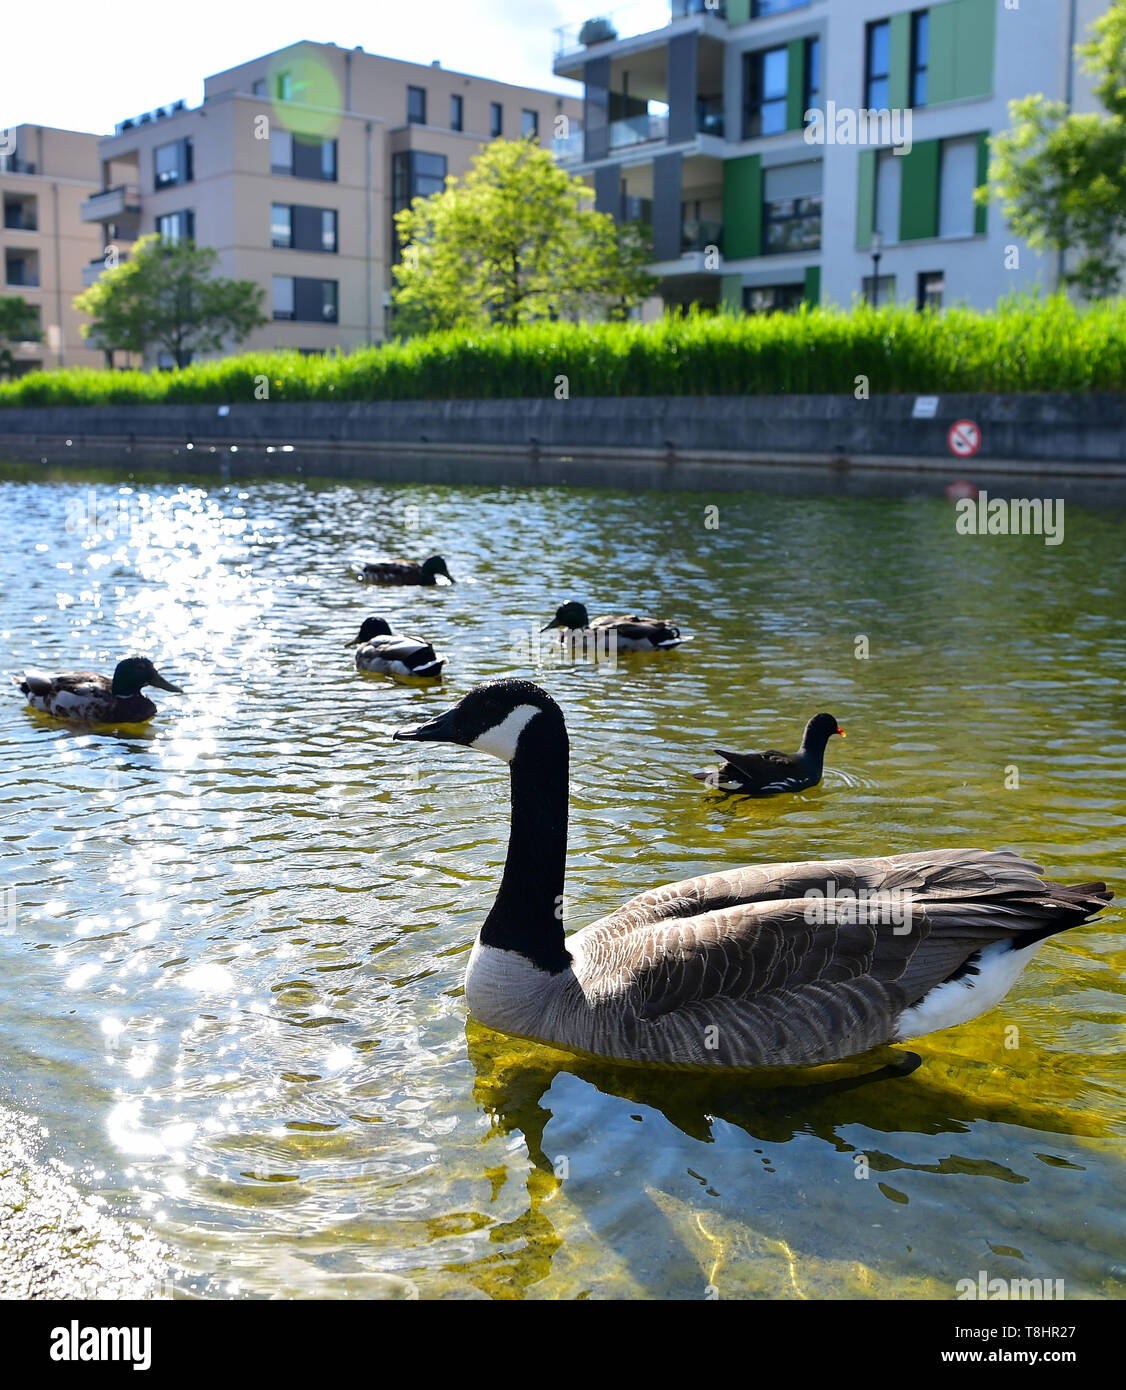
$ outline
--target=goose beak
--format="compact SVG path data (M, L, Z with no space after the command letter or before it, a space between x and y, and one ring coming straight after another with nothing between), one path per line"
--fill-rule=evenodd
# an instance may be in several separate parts
M424 723L412 728L398 729L392 737L397 741L441 741L457 743L461 741L454 734L454 710L449 710Z
M147 683L151 686L173 693L185 693L181 687L167 680L158 674Z
M551 621L540 630L541 635L546 632L552 630L558 626L557 622Z

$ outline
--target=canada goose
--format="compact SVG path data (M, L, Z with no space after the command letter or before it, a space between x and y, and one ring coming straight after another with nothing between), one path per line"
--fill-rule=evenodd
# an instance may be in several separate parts
M142 688L149 686L175 693L183 693L181 688L162 677L148 658L130 657L119 662L112 677L90 672L76 672L51 675L29 671L12 678L32 707L58 718L93 723L139 723L149 721L157 712L157 706L141 693Z
M644 618L636 615L606 616L590 619L586 606L575 600L559 606L554 617L540 632L546 632L555 628L561 629L561 641L566 641L569 631L584 630L612 635L617 649L623 652L648 651L673 648L691 639L681 635L679 628L663 619Z
M808 720L797 754L788 754L772 749L760 753L738 754L719 749L713 750L726 761L719 769L692 775L712 787L727 791L738 791L755 795L764 795L805 790L818 784L822 779L826 744L832 735L846 736L835 717L827 713L821 713Z
M364 621L357 636L344 645L357 647L354 664L358 670L396 676L439 678L446 661L436 654L432 646L417 638L392 633L390 625L381 617L371 616Z
M472 946L465 981L466 1004L477 1019L493 1028L582 1053L629 1061L719 1067L817 1065L964 1022L997 1005L1045 937L1086 921L1112 897L1101 882L1071 887L1044 881L1038 868L1010 851L947 849L890 856L735 868L651 890L567 938L561 918L567 839L569 741L561 710L543 690L530 682L508 679L477 686L449 711L394 738L449 742L491 753L510 764L512 814L509 847L499 893Z
M386 585L410 585L435 586L439 575L443 576L451 585L455 582L450 575L444 560L440 555L432 555L420 563L396 560L368 562L362 566L361 576L365 582Z

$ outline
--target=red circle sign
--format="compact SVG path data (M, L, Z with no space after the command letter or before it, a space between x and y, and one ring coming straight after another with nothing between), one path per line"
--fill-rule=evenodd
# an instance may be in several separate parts
M958 457L970 457L977 452L981 444L981 431L977 424L969 419L962 419L953 424L948 431L947 440L950 451Z

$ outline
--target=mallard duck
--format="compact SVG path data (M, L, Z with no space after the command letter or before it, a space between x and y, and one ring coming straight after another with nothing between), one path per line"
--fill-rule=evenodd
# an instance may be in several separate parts
M175 693L184 693L181 688L162 677L148 658L130 657L118 663L111 678L94 672L76 672L51 675L28 671L12 679L34 708L58 718L93 723L139 723L149 721L157 712L157 706L140 692L148 686Z
M557 628L562 629L561 640L566 641L569 632L587 630L612 637L618 650L623 652L650 651L673 648L691 639L681 635L679 628L664 619L643 618L636 615L606 616L590 619L586 606L576 600L560 605L554 617L540 632L545 632Z
M1043 878L1041 869L1011 851L944 849L878 857L737 867L646 891L601 920L567 937L561 919L567 842L569 742L562 711L542 689L527 681L507 679L474 687L454 708L394 738L452 743L492 754L510 765L511 829L501 887L472 947L464 982L468 1009L479 1021L496 1029L580 1053L626 1061L711 1067L815 1065L963 1023L997 1005L1047 936L1084 923L1113 897L1101 882L1069 887Z
M344 645L357 647L355 663L356 669L388 675L439 678L446 661L436 654L432 646L417 638L394 633L385 619L373 616L364 621L357 636Z
M365 582L386 585L413 585L436 586L438 575L443 576L451 585L455 582L450 575L444 560L440 555L432 555L420 563L397 560L389 560L370 562L362 565L361 576Z
M717 770L693 773L695 777L710 786L727 791L737 791L755 795L764 795L805 790L818 784L822 778L827 741L832 735L846 736L835 717L827 713L821 713L808 720L799 750L793 755L770 749L760 753L738 754L719 749L713 750L726 762Z

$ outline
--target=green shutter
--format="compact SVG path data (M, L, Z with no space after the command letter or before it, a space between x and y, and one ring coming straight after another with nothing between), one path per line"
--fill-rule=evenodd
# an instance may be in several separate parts
M805 271L805 281L804 296L805 302L811 306L817 306L820 301L821 277L821 266L808 266Z
M858 154L858 189L856 235L857 246L866 247L870 245L873 232L875 205L875 179L876 151L872 149L863 149Z
M728 0L726 7L726 13L729 26L740 25L749 21L751 0Z
M763 210L762 199L762 176L760 155L753 155L727 160L724 164L724 254L726 259L734 260L761 255Z
M805 39L794 39L787 44L788 70L787 74L786 129L791 130L801 129L804 122L805 57Z
M928 70L928 104L992 95L995 40L995 0L949 0L930 9Z
M739 313L743 312L743 299L742 280L740 274L729 274L721 276L720 287L720 302L723 307L731 311Z
M979 132L978 136L977 157L977 185L980 187L988 182L989 149L989 132ZM987 230L987 219L988 207L983 204L975 204L975 220L974 231L978 234L984 234Z
M890 17L889 92L889 108L904 110L910 105L909 75L911 56L911 13L901 12Z
M938 236L939 169L940 140L916 141L908 155L894 157L901 158L901 183L899 240L904 241Z

